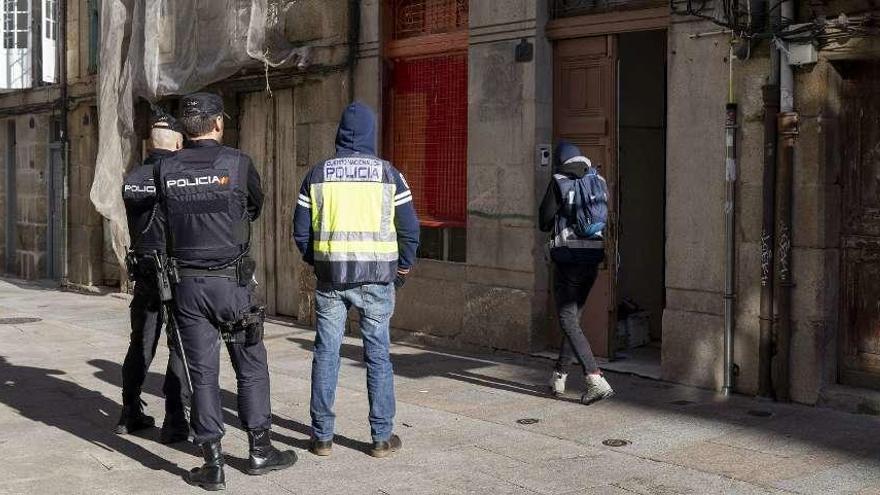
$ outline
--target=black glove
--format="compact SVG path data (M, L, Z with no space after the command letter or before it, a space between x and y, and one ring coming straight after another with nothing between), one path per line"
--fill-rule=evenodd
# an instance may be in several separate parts
M398 271L395 279L394 282L395 289L399 289L403 287L405 285L408 274L408 272L402 272Z

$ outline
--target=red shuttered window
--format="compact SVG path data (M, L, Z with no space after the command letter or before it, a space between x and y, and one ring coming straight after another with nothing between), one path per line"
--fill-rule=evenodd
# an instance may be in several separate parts
M424 228L461 228L465 226L467 215L467 128L468 76L467 35L468 3L462 0L398 0L391 3L391 30L386 47L389 86L386 95L386 128L385 141L389 158L405 174L413 192L416 207Z

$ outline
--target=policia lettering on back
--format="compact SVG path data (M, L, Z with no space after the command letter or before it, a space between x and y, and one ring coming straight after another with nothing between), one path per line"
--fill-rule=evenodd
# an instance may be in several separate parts
M157 175L160 203L167 222L169 256L173 258L178 278L174 286L174 313L193 375L193 414L191 420L194 442L202 447L205 465L186 474L186 482L212 490L225 488L224 461L220 441L224 434L223 412L219 392L219 355L222 336L231 359L238 383L239 418L249 438L250 456L247 472L255 475L292 466L298 459L293 451L281 452L273 447L269 439L271 416L267 354L262 338L263 311L253 303L253 261L247 256L250 240L250 223L259 216L263 200L260 178L250 158L238 150L221 145L224 124L222 99L212 94L199 93L182 98L182 122L190 138L184 149L159 163Z

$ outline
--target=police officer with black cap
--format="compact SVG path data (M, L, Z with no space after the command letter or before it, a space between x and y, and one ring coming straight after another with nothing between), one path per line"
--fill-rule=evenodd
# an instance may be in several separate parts
M259 216L263 202L260 178L250 158L238 150L220 145L224 130L223 100L215 94L197 93L182 98L180 119L189 140L183 150L162 160L157 171L160 201L167 220L169 254L173 261L176 283L174 288L175 316L180 330L193 388L191 423L195 442L201 446L206 464L187 473L186 482L210 490L225 489L221 443L224 432L219 383L219 355L221 342L225 342L237 377L239 418L248 435L250 455L247 474L257 475L292 466L298 459L293 451L280 451L272 446L269 437L271 418L267 353L262 339L263 309L254 305L254 261L248 256L251 223Z
M123 410L115 430L119 435L154 427L154 419L144 413L140 396L142 387L155 354L165 320L157 285L156 260L165 253L165 231L156 200L156 188L154 182L154 166L160 159L171 155L181 148L183 139L181 125L172 117L157 109L151 125L151 148L144 164L136 168L124 179L123 198L126 209L131 242L127 260L129 275L134 283L134 294L130 309L131 330L130 345L122 368L123 392ZM165 417L159 441L167 444L187 440L190 433L184 405L189 403L188 389L184 384L185 369L177 353L172 350L169 357L163 390L165 397ZM173 347L173 342L169 337L169 347Z

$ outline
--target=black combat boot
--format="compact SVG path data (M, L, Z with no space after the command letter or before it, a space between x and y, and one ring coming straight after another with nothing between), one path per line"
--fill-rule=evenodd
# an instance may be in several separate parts
M182 442L188 441L190 437L190 432L188 424L184 418L169 418L167 415L160 432L160 443L167 445Z
M184 476L186 482L191 485L200 487L209 491L214 491L225 490L224 460L220 440L213 442L208 442L201 445L205 464L198 468L194 468Z
M269 436L270 430L256 430L248 432L250 453L247 473L251 475L261 475L273 471L287 468L295 464L298 459L296 454L293 450L281 451L272 446Z
M142 430L154 427L156 422L153 417L146 415L143 411L143 405L141 400L137 399L130 403L124 404L120 418L114 432L121 435L130 434Z

